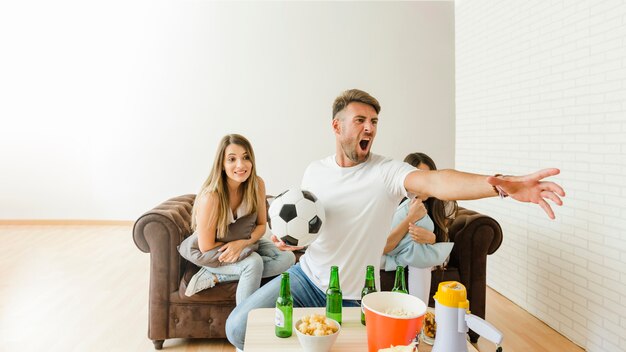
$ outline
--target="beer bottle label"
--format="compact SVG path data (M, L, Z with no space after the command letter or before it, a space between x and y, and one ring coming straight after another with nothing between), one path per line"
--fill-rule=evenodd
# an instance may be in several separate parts
M275 313L275 326L282 328L285 327L285 320L284 313L278 308L276 308Z

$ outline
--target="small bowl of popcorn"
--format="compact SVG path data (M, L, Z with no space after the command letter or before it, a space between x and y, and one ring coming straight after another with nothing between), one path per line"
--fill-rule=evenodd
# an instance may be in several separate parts
M325 352L329 351L336 340L341 329L340 325L338 322L323 315L317 314L310 314L303 317L295 322L294 327L299 341L305 352Z

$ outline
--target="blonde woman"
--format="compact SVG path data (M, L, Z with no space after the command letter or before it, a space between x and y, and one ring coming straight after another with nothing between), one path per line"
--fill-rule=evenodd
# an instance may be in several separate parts
M201 265L201 270L190 279L185 295L191 296L201 290L212 287L219 282L239 280L236 296L237 305L260 287L261 278L278 275L295 263L295 257L292 252L279 250L271 241L263 238L267 226L266 195L264 182L256 173L255 157L251 144L245 137L237 134L230 134L223 137L218 147L211 172L198 193L192 212L192 229L194 233L179 248L183 257L185 248L195 251L195 257L190 261Z

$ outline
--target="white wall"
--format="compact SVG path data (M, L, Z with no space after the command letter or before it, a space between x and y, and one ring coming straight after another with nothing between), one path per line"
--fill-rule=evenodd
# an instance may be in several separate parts
M469 206L494 216L503 227L504 239L502 246L489 260L487 277L489 285L589 351L626 351L626 339L626 185L626 3L622 1L513 1L476 1L456 2L456 41L457 109L456 162L458 168L483 173L500 172L518 174L545 167L560 167L562 174L554 179L565 185L567 193L564 206L556 210L557 221L550 221L538 207L517 204L509 200L492 199L474 202Z
M218 141L225 133L238 132L248 137L255 147L259 173L266 179L269 193L276 193L291 185L297 185L308 162L334 153L334 138L330 126L332 101L341 91L351 88L365 89L381 101L379 133L373 151L400 159L413 150L429 152L443 168L454 166L454 4L450 2L314 3L268 3L173 1L64 1L3 2L0 6L0 94L2 101L0 108L0 219L133 219L164 199L186 193L195 193L208 173Z

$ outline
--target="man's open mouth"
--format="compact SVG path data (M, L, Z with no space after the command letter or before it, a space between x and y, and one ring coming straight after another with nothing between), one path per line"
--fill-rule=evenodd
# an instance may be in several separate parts
M361 140L359 143L360 148L364 151L368 149L367 148L369 144L370 140Z

